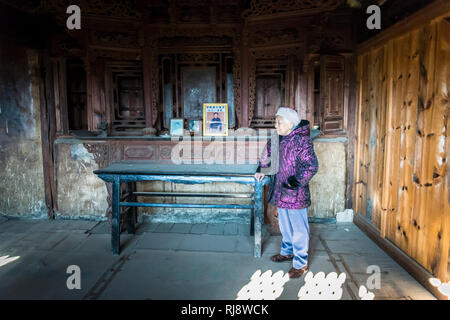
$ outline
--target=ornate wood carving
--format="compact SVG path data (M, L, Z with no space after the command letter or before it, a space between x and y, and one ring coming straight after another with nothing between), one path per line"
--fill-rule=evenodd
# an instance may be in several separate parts
M250 5L250 9L244 11L242 15L245 18L271 17L281 14L310 14L333 10L340 6L345 0L251 0Z
M59 34L52 39L52 48L51 52L53 56L80 56L83 54L83 50L79 40L73 37L67 33Z
M251 46L256 46L273 45L283 43L290 43L299 41L298 30L295 28L283 28L285 29L271 30L256 30L252 32L251 41Z
M157 160L169 160L171 159L172 147L173 146L161 145L159 149L159 159Z
M128 48L138 48L140 47L138 39L138 35L136 33L122 32L114 32L96 31L92 31L91 34L91 43L95 45L104 45L113 47Z
M149 160L155 160L156 156L156 153L155 146L147 145L132 145L128 146L124 146L124 160L132 159Z
M141 60L141 50L129 50L131 51L115 50L101 49L93 48L89 48L89 61L92 62L99 58L106 59L122 61L125 60L134 60L132 61Z
M79 0L76 4L82 9L83 15L87 16L117 18L141 19L141 14L136 5L136 0L118 0L114 1L102 0ZM75 4L70 0L46 0L46 6L49 10L58 12L60 15L63 11L65 13L68 6Z
M110 164L109 157L109 145L106 143L83 143L84 147L88 150L89 153L93 154L94 160L98 165L100 169L101 168L108 166Z
M341 50L346 48L346 42L343 34L333 33L331 34L326 34L324 38L325 45L325 49L329 49L334 51Z
M304 44L293 44L295 45L290 45L276 48L272 49L271 48L267 49L266 48L262 49L250 49L251 56L256 59L272 59L287 58L292 55L297 56L300 60L304 54Z
M219 54L215 53L183 53L177 55L177 60L180 62L207 62L205 61L212 62L219 62Z
M166 107L159 104L160 98L160 74L158 57L162 54L176 54L176 62L188 64L191 63L200 63L221 64L223 63L218 52L227 53L233 51L233 68L234 84L233 86L235 110L240 111L240 70L240 53L239 46L240 42L239 38L240 29L235 27L223 26L213 28L204 26L200 27L197 26L188 28L184 27L169 26L165 27L159 26L156 28L152 29L152 36L146 40L147 43L152 43L154 49L147 50L146 57L154 65L150 72L152 88L152 109L154 114L153 121L155 122L159 111ZM182 101L177 95L179 91L175 90L174 103L178 109L175 114L180 114ZM160 125L166 121L160 119L157 123ZM146 34L150 34L150 30L146 30ZM220 84L218 88L223 88ZM178 68L175 64L173 67ZM223 70L219 68L218 71Z
M209 1L204 0L200 0L188 1L184 0L177 3L176 18L177 23L202 23L210 20L210 12Z
M188 27L184 25L178 27L170 25L166 26L160 26L156 28L152 29L154 34L159 38L170 38L181 37L192 38L193 36L197 37L205 37L209 36L214 37L222 37L227 36L233 38L238 35L235 34L236 30L231 26L214 26L213 28L209 26L202 26Z
M187 47L192 46L196 47L207 46L214 46L218 47L227 46L231 46L231 36L211 36L205 35L203 36L190 37L186 36L166 37L160 38L159 43L159 47L175 47L173 46L180 47Z

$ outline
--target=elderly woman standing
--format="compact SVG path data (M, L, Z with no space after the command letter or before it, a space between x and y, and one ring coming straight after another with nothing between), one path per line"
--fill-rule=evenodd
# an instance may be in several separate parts
M280 138L279 149L279 170L271 179L268 199L271 204L277 207L279 224L282 240L280 253L271 257L271 261L278 262L293 260L293 266L288 273L290 278L297 278L304 274L308 268L309 229L307 209L311 205L309 185L309 181L318 172L318 163L310 136L309 121L300 119L296 111L290 108L279 108L276 114L276 123L275 127ZM268 166L271 151L270 140L260 161L260 168ZM257 172L254 177L258 180L265 178L263 173Z

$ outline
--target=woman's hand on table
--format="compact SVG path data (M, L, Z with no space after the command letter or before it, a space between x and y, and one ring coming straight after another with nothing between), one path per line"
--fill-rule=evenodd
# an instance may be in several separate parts
M265 176L265 175L264 173L257 172L254 176L257 181L262 181Z

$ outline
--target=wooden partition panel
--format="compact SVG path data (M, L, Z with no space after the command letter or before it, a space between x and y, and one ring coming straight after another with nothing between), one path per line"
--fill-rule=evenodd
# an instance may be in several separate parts
M355 150L354 210L369 219L380 229L381 235L389 240L442 281L448 281L447 275L450 238L450 220L448 163L449 149L448 129L449 119L448 89L450 84L450 23L440 11L441 18L431 19L423 25L412 24L405 32L374 42L372 46L365 45L360 48L358 56L358 87L357 134Z

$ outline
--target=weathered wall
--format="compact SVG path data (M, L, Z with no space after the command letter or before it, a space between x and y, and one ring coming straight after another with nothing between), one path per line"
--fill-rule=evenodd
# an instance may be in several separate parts
M40 123L39 82L37 77L38 57L36 51L26 49L10 43L6 47L4 42L0 47L0 213L13 216L46 217L48 212L45 202L45 197Z
M319 169L317 173L312 179L310 183L311 201L311 205L308 216L318 218L335 218L336 213L344 211L345 207L345 192L346 186L345 182L346 172L346 147L345 138L340 139L319 139L314 141L314 147L319 163Z
M82 217L98 219L105 218L108 207L108 191L105 183L92 172L100 167L95 160L94 154L88 151L81 141L77 140L71 140L67 143L56 140L55 145L55 152L56 156L55 167L55 175L57 183L56 190L56 199L57 197L55 212L57 216L68 217Z
M381 236L387 238L442 281L448 281L447 274L450 239L450 214L448 162L449 146L448 130L450 123L448 98L450 82L450 24L448 19L450 11L436 10L437 14L445 17L426 20L418 14L408 23L400 24L391 34L387 33L361 47L358 62L359 101L358 106L357 142L355 155L355 191L354 195L355 211L365 216L380 228Z

